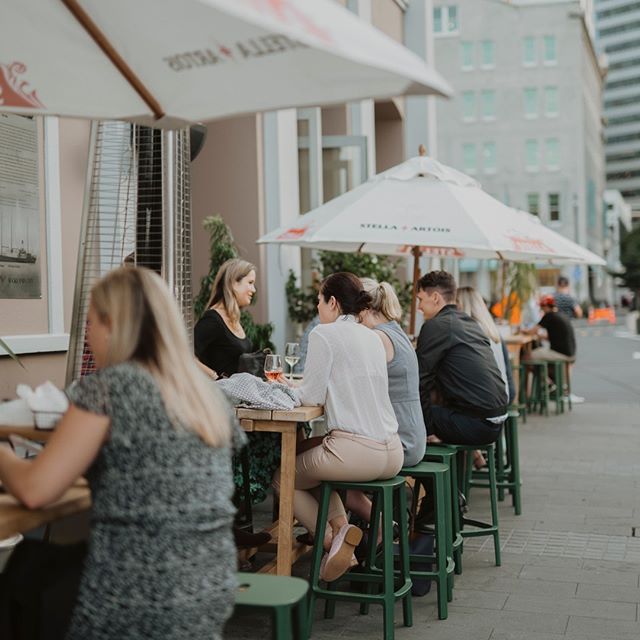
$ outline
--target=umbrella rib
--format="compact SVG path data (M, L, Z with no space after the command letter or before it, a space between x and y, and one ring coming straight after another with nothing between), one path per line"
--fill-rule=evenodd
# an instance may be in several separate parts
M83 8L79 5L78 0L62 0L62 2L121 73L150 109L153 113L156 119L162 118L166 114L160 104L155 98L116 50L102 31Z

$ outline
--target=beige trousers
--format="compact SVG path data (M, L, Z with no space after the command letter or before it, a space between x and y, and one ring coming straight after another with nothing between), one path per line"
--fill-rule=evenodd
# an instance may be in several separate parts
M403 466L404 455L400 439L397 434L387 443L380 443L365 437L334 429L323 439L321 444L297 456L294 499L294 515L313 534L315 529L319 504L319 493L317 489L323 480L346 481L368 481L393 478ZM337 493L333 492L330 499L328 518L329 522L339 516L346 516L345 509ZM273 483L275 490L279 493L280 483L280 474L279 469L274 476Z

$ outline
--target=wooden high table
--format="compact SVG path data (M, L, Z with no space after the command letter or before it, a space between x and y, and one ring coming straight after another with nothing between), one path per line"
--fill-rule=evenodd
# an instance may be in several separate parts
M323 407L313 407L304 406L291 410L285 411L236 408L236 413L242 428L247 432L268 432L281 434L281 446L279 512L278 520L270 531L277 545L276 558L265 565L260 571L264 573L273 573L277 575L290 576L292 564L307 550L307 546L297 543L294 547L293 540L293 504L296 456L297 422L305 422L322 416L324 412Z
M513 366L513 373L516 392L516 399L519 395L520 384L519 375L519 367L523 354L525 356L531 352L534 342L538 339L537 336L528 334L516 334L505 337L504 341L507 347Z

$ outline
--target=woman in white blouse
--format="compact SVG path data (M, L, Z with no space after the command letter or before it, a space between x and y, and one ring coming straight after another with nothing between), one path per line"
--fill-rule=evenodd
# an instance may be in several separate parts
M303 405L324 405L329 434L303 442L304 451L297 456L294 507L295 517L312 533L315 529L318 506L316 487L324 480L349 481L368 481L394 477L403 465L403 450L398 433L398 424L389 398L385 348L377 335L358 322L358 315L370 305L370 296L364 291L360 279L351 273L342 272L331 275L322 283L318 297L320 324L310 334L303 384L298 391ZM331 496L328 519L330 527L324 533L325 556L320 576L327 581L336 580L356 562L353 553L362 536L361 529L348 524L344 506L336 493ZM275 473L274 486L279 489L279 473Z

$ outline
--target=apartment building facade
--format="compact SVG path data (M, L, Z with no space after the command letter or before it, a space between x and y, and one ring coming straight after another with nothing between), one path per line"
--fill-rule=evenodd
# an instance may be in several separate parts
M451 0L434 4L434 45L438 69L457 92L453 105L437 104L438 155L440 160L476 177L486 191L511 206L530 211L556 231L603 256L606 228L603 203L604 179L603 128L601 113L603 73L594 48L588 3L575 0ZM563 270L573 281L576 295L581 299L603 297L607 278L603 270L566 266ZM548 272L546 284L551 284L558 272Z

